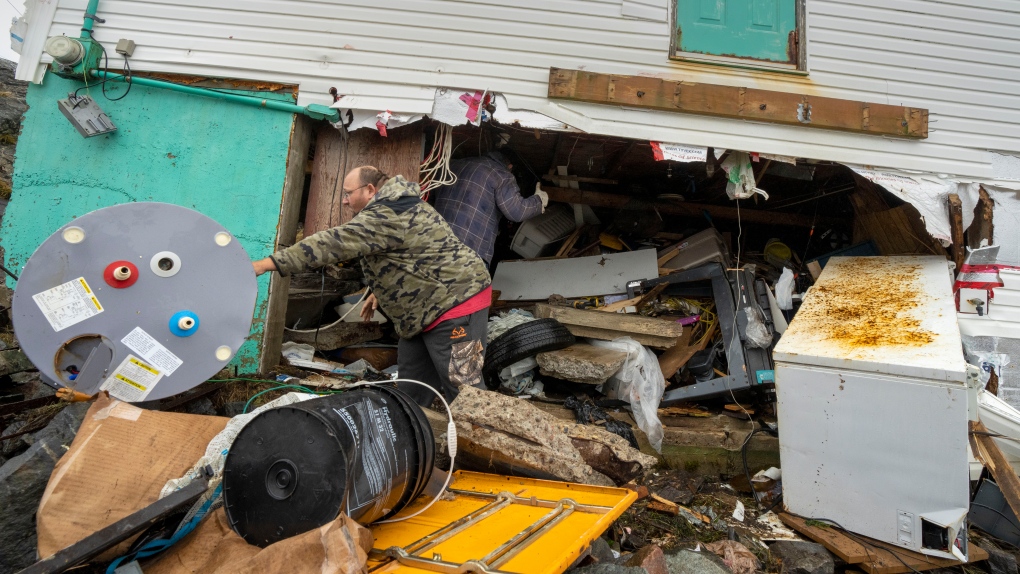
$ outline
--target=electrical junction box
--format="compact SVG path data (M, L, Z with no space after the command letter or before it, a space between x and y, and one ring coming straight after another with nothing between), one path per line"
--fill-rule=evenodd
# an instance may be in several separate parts
M88 96L76 97L73 93L69 93L67 99L58 100L58 106L61 112L82 136L88 138L116 131L116 127L110 119L92 98Z

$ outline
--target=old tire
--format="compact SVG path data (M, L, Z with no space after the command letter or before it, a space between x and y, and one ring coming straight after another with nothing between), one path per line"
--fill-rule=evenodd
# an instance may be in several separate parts
M557 319L547 318L527 322L512 328L492 341L488 346L483 371L485 382L490 389L496 389L500 386L499 372L509 365L542 352L562 349L575 343L575 337Z

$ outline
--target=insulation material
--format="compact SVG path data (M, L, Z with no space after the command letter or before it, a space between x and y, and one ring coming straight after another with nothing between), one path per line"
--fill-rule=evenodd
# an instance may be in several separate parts
M965 184L939 177L934 174L910 174L903 172L870 170L860 166L848 165L855 172L887 190L904 201L914 206L922 216L927 230L931 236L942 241L946 245L951 244L951 228L947 203L949 194L955 193L960 196L963 207L963 225L966 229L973 220L973 213L978 197L979 184L974 183Z
M488 113L478 108L487 94L479 90L464 90L448 88L436 89L434 105L430 117L434 120L442 122L452 126L458 126L470 123L476 126L488 118Z
M346 123L349 111L352 118L350 123L347 127L347 131L353 131L358 129L367 128L379 131L384 137L386 130L400 127L420 120L425 116L421 114L407 114L393 113L388 110L382 111L363 109L354 109L346 107L345 97L342 97L330 107L341 110L341 121ZM334 127L340 128L339 122Z
M510 109L506 98L501 94L494 94L495 105L496 109L492 117L498 124L511 125L518 125L525 128L562 131L579 131L564 123L537 112L521 109Z

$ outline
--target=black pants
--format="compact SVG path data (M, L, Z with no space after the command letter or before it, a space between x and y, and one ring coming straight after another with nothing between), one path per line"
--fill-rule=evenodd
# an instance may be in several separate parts
M441 393L449 402L455 399L462 385L484 387L482 373L486 340L488 309L484 309L467 316L443 321L431 330L408 339L401 339L398 343L398 373L400 378L417 380L426 383ZM431 405L436 395L417 385L398 382L398 387L407 393L423 406Z

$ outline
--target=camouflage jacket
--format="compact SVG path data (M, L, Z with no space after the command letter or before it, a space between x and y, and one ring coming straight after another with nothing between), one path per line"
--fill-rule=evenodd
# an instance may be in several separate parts
M413 337L447 311L485 289L491 282L486 266L474 251L458 240L444 219L428 204L419 198L419 186L397 175L385 183L366 207L346 224L316 233L271 256L282 275L311 270L359 257L367 281L378 300L381 310L393 320L397 335L406 338Z

